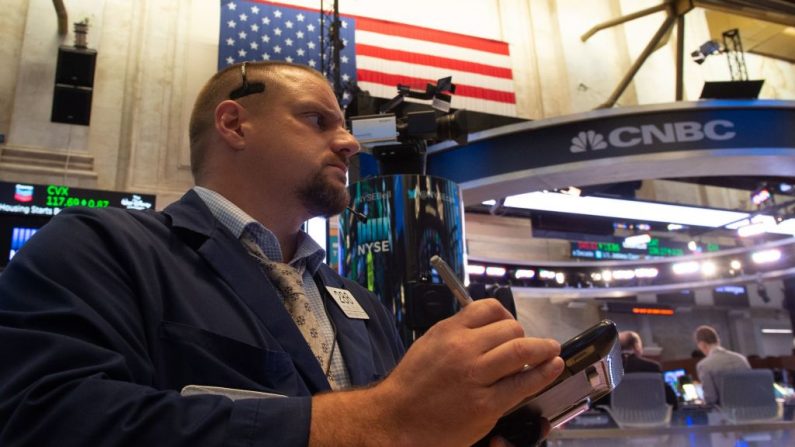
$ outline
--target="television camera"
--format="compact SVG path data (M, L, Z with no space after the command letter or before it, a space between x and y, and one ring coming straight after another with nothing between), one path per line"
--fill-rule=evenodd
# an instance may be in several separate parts
M378 163L381 175L402 174L425 174L425 158L428 144L454 139L458 144L467 144L468 134L466 116L462 110L450 111L451 96L455 91L455 86L451 81L452 77L440 78L435 85L428 82L425 91L412 90L409 86L398 84L398 94L392 99L380 106L378 114L354 116L349 118L349 127L352 133L362 145L369 150ZM432 100L431 110L406 111L405 98Z

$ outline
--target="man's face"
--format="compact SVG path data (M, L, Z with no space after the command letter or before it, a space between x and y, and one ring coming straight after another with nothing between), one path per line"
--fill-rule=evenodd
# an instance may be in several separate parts
M254 149L253 171L249 174L254 177L253 182L270 194L280 194L286 200L297 200L307 214L329 216L341 212L350 201L346 186L346 176L349 160L359 149L356 139L344 128L344 116L331 89L326 81L296 68L288 71L283 82L269 84L267 88L272 88L263 110L256 111L249 130L245 128L247 147Z

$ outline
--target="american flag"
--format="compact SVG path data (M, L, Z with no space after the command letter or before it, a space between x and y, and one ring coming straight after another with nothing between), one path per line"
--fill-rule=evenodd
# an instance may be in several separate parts
M427 83L435 83L438 79L451 76L456 88L452 101L453 108L510 116L516 116L515 97L508 43L360 16L340 15L342 26L340 36L344 43L340 65L343 83L355 83L375 97L392 98L397 94L397 84L408 85L417 90L424 90ZM320 11L271 2L243 0L222 0L218 68L248 60L285 60L308 65L320 70L322 58L320 47ZM327 67L330 53L327 49L325 62Z

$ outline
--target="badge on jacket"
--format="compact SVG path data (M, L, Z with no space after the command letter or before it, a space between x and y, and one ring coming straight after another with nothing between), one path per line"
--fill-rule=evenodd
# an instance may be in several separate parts
M326 286L326 288L332 297L348 318L355 319L369 319L369 316L354 297L350 291L343 289Z

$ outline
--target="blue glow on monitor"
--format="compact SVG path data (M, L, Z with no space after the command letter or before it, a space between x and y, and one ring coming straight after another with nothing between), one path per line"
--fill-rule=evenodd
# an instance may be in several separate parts
M37 228L14 227L12 230L12 234L9 257L8 259L11 260L16 253L38 230Z
M679 380L681 377L686 375L685 369L676 369L672 370L664 371L664 379L667 384L674 390L677 396L681 396L681 389L679 385Z

